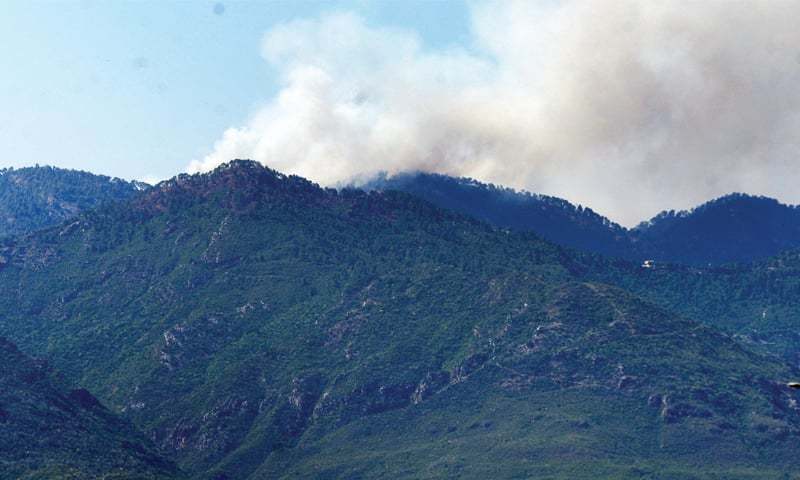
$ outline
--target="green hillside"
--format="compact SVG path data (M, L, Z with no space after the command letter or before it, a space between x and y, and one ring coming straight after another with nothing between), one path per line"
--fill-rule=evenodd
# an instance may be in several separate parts
M792 462L800 452L800 414L795 393L783 385L799 373L776 359L753 352L726 335L596 280L599 262L556 247L529 234L507 232L436 208L405 194L326 190L297 177L288 177L250 162L236 161L205 175L180 176L138 196L132 202L83 214L74 221L21 240L7 240L1 248L0 332L30 351L47 357L71 380L87 387L112 409L125 415L196 478L231 479L292 478L709 478L793 478ZM609 282L626 283L627 268L609 265Z
M140 182L129 182L118 179L86 172L62 169L47 166L15 169L11 168L0 169L0 237L24 234L43 228L59 224L65 220L85 211L106 203L126 200L148 186Z
M579 208L563 200L480 183L474 180L418 172L379 178L367 184L367 188L404 191L437 205L487 222L497 227L533 232L554 243L635 262L615 261L575 252L590 267L585 279L616 284L635 292L666 308L727 332L757 350L783 357L796 365L800 365L800 335L797 330L800 307L799 257L797 251L799 209L773 199L742 194L732 194L708 202L689 211L666 211L631 230L626 230L587 209ZM641 269L643 259L650 259L658 266L654 269Z
M151 443L128 423L102 406L90 393L82 389L66 390L45 364L33 360L23 354L12 344L0 337L0 422L0 479L73 479L78 480L101 479L135 480L177 478L175 466L158 455Z
M610 262L599 257L580 255L585 263L581 275L585 280L611 283L637 294L662 307L723 331L751 349L781 358L794 365L800 365L800 335L797 328L800 313L800 254L794 249L768 260L751 264L733 264L720 267L696 268L656 263L653 269L623 262Z

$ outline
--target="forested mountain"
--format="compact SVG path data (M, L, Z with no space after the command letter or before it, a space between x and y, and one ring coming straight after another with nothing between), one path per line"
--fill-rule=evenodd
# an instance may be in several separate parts
M103 479L136 480L178 478L175 466L158 455L152 443L128 423L109 411L88 392L82 389L66 390L57 377L44 363L35 361L23 354L7 340L0 337L0 446L0 479Z
M129 182L114 178L78 171L61 169L47 166L41 167L37 166L18 169L8 168L0 170L0 237L23 234L46 227L58 224L82 211L96 207L104 203L127 199L148 186L142 182Z
M440 206L472 216L500 227L534 232L544 238L561 245L635 261L651 260L700 266L761 260L792 248L800 248L800 209L780 203L774 199L738 194L732 194L709 202L690 211L666 211L629 231L588 209L557 198L532 194L481 183L474 180L422 173L408 173L376 179L364 186L368 189L399 190L412 194Z
M757 352L716 329L700 324L691 312L677 316L663 285L680 279L677 273L638 291L650 302L608 284L635 285L641 267L562 249L531 234L497 229L399 192L336 191L244 161L234 161L205 175L181 175L123 203L91 210L62 225L22 238L5 240L0 249L0 333L57 365L69 381L88 387L107 407L128 417L196 479L325 478L786 478L800 452L799 395L784 385L800 373L776 357Z
M674 212L664 212L634 229L631 233L639 251L649 258L698 265L716 265L733 262L743 262L761 259L776 255L786 250L800 247L800 209L779 203L776 199L738 194L732 194L706 203L690 211Z
M441 207L468 215L499 227L533 232L557 244L603 254L622 257L629 255L632 247L627 229L594 212L589 208L574 205L567 201L559 198L516 191L512 189L479 182L473 179L452 177L444 175L417 172L398 174L390 177L382 176L362 186L367 190L397 190L412 194Z

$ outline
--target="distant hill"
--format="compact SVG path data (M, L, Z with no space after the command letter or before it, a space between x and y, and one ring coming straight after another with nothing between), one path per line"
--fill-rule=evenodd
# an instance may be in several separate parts
M0 438L0 479L106 479L135 480L176 478L177 469L158 455L152 443L126 422L105 408L86 389L66 390L45 365L26 356L7 340L0 337Z
M630 250L628 231L623 227L596 213L589 208L574 205L560 198L516 191L512 189L483 183L472 179L451 177L444 175L417 172L398 174L390 177L382 176L362 186L367 190L398 190L417 196L438 206L465 214L499 227L534 232L541 237L557 244L613 256L626 256Z
M732 194L708 202L690 211L664 212L631 230L631 235L641 256L645 256L653 259L699 265L741 262L763 259L800 246L800 208L783 204L774 199L742 194Z
M608 283L638 285L637 278L661 271L560 248L530 233L501 230L401 192L324 189L300 177L283 175L253 162L234 161L207 174L177 176L122 204L111 204L82 213L68 223L1 242L0 258L0 332L31 352L48 357L71 382L87 386L110 409L128 417L196 479L351 478L772 479L794 474L793 462L800 453L800 395L784 385L800 371L775 357L759 354L724 333L667 309L670 281L680 285L684 277L670 276L641 293L648 301Z
M130 182L115 178L78 171L61 169L47 166L14 169L12 168L0 169L0 237L23 234L60 223L83 211L105 203L127 199L148 186L140 182Z
M733 194L709 202L690 211L664 212L632 229L626 229L587 208L574 205L562 199L516 191L467 179L427 173L408 173L376 179L363 187L369 189L404 191L429 201L438 206L463 213L500 227L534 232L544 238L561 245L634 261L652 260L697 265L718 265L734 262L748 262L773 256L785 250L800 247L800 209L782 204L772 198Z

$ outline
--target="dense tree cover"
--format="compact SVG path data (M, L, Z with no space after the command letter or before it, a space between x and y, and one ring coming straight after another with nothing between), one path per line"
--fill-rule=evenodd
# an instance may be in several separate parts
M584 272L585 278L617 285L681 315L720 329L753 349L783 358L794 365L800 365L800 335L797 328L800 315L800 251L790 250L775 257L751 264L732 264L716 267L700 268L669 264L655 263L652 269L622 261L611 262L600 257L583 254Z
M738 194L732 194L708 202L690 211L674 212L664 212L634 229L632 233L635 242L643 256L659 260L679 262L694 265L717 265L733 262L743 262L761 259L776 255L788 249L800 247L800 209L779 203L776 199Z
M160 457L152 444L130 424L108 410L87 391L82 389L68 390L47 365L27 357L8 341L0 337L0 446L0 478L51 479L103 479L136 480L177 478L175 466Z
M557 243L610 256L632 259L636 263L614 262L588 255L581 261L593 266L586 271L586 278L617 284L673 311L721 329L753 348L783 357L800 366L800 337L797 331L797 319L800 315L797 249L800 239L800 210L769 198L734 194L710 201L690 211L667 211L628 231L592 214L585 218L594 218L592 229L576 230L583 224L576 220L581 210L562 200L523 193L470 180L430 174L403 174L373 182L370 188L402 190L444 207L471 215L501 227L533 231ZM643 259L654 260L656 269L639 268ZM763 259L753 264L743 262L754 259ZM682 266L673 262L681 262L698 267Z
M36 166L18 169L9 168L0 170L0 237L23 234L46 227L58 224L80 212L96 207L104 203L128 199L148 186L140 182L129 182L114 178L78 171Z
M444 175L417 172L399 174L389 177L381 176L363 186L368 190L396 190L406 192L430 202L438 206L462 213L499 227L534 232L546 239L558 244L607 255L624 256L632 249L627 229L582 206L576 206L565 200L555 197L516 191L512 189L483 183L467 178L456 178Z
M52 360L71 382L88 387L107 407L128 417L195 478L784 478L800 450L800 414L795 393L783 385L799 373L780 360L754 351L715 329L672 313L665 291L643 291L651 303L609 284L635 284L641 268L563 249L529 234L497 229L399 192L334 191L241 160L204 175L181 175L121 205L107 206L23 239L7 239L0 248L0 332L29 350Z
M791 248L800 248L800 209L782 204L770 198L733 194L713 200L690 211L664 212L630 230L623 228L587 208L575 206L564 200L485 184L473 180L434 174L414 173L379 178L366 185L366 189L395 190L405 191L442 207L463 213L500 227L533 232L557 244L634 261L652 260L703 266L764 259Z

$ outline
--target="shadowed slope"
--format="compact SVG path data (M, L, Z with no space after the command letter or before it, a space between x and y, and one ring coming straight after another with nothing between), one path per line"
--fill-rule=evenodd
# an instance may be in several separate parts
M709 202L690 211L664 212L631 230L626 229L595 213L591 209L573 205L562 199L516 191L467 179L427 173L407 173L375 179L364 187L368 189L404 191L442 207L468 215L499 227L534 232L544 238L560 245L640 262L646 259L702 266L765 259L788 249L800 247L800 211L796 207L784 205L773 199L739 194L732 194Z
M152 444L130 425L103 407L90 393L83 389L65 390L45 365L23 355L14 345L0 337L0 455L0 478L81 479L158 479L177 478L175 467L157 454Z

